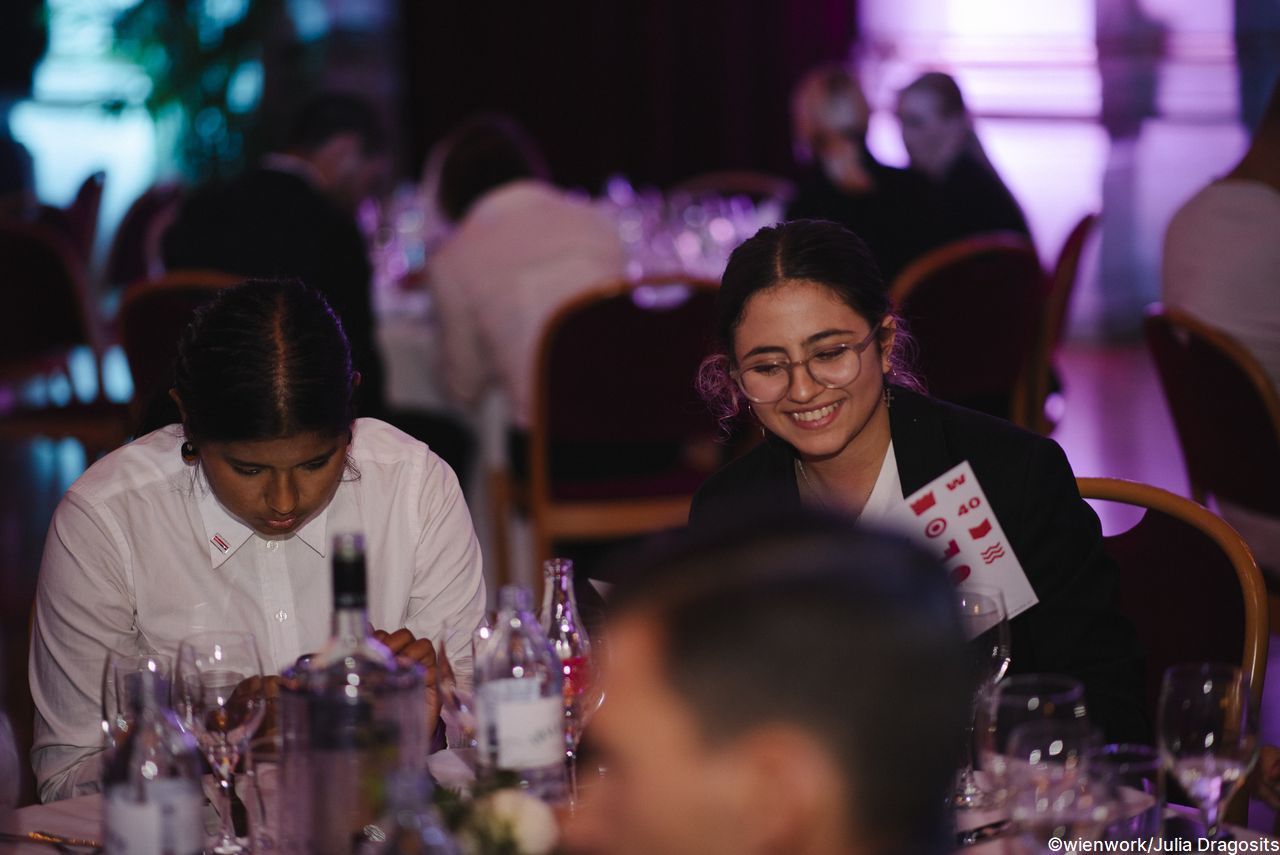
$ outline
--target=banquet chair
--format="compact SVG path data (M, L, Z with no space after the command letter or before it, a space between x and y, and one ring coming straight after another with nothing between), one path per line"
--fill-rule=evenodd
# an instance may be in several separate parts
M159 278L135 285L126 290L119 310L118 323L120 338L133 377L134 393L130 406L130 419L135 428L148 422L148 414L158 402L161 407L172 379L172 365L177 355L179 339L198 308L206 303L221 289L241 282L244 278L217 271L197 270L172 270Z
M0 313L0 386L5 391L0 406L0 440L19 441L39 436L58 439L69 437L81 440L89 460L121 443L126 436L126 409L105 399L101 374L102 336L85 281L84 266L77 252L62 235L36 224L0 222L0 270L7 298L6 311ZM58 378L73 391L71 361L74 352L85 349L91 352L96 373L94 395L87 401L72 393L64 404L25 401L23 390L32 383L50 386L50 378Z
M158 273L159 257L159 229L176 209L184 191L180 183L166 182L151 186L131 204L118 225L112 238L101 281L108 287L121 288L153 278Z
M105 172L99 170L89 175L81 185L71 202L65 209L42 204L36 216L36 222L62 234L87 267L92 257L105 181Z
M639 535L685 524L693 492L720 463L724 447L716 442L718 425L697 396L694 382L713 324L716 284L683 278L611 284L564 303L543 327L534 370L534 417L528 440L528 478L522 484L503 473L491 474L498 577L503 583L511 577L506 518L512 504L531 518L534 566L550 556L558 541L597 542Z
M1045 277L1034 247L1023 234L1000 232L958 240L932 250L907 266L889 287L891 300L918 347L918 368L932 396L1005 418L1018 415L1011 411L1018 382L1030 363L1044 303Z
M1151 307L1145 320L1146 336L1172 416L1189 477L1193 498L1205 505L1210 497L1224 499L1258 513L1280 518L1280 494L1273 486L1280 478L1280 398L1275 385L1257 359L1234 338L1179 310L1157 306Z
M1083 251L1098 221L1098 214L1090 213L1083 216L1066 238L1048 280L1044 306L1031 357L1017 385L1011 411L1016 424L1048 436L1056 425L1046 413L1046 403L1054 382L1054 356L1062 339L1071 299L1079 280L1079 272Z
M1268 600L1264 579L1246 543L1226 521L1196 502L1150 485L1112 478L1077 478L1082 498L1122 503L1147 509L1138 523L1129 530L1104 538L1104 547L1120 568L1118 606L1132 621L1146 656L1146 699L1150 720L1155 723L1161 679L1167 666L1188 662L1209 661L1237 664L1249 680L1251 709L1256 717L1263 699L1268 650ZM1242 825L1247 821L1247 798L1233 801L1227 820Z
M788 179L768 173L745 170L707 172L692 176L676 184L669 189L672 194L684 193L694 197L712 195L728 197L737 196L747 196L755 200L776 199L785 205L795 194L795 184Z

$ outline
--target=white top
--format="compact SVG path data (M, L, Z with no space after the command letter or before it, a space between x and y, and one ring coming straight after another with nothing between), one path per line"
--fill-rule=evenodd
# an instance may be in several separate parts
M337 532L363 532L366 546L369 621L377 629L407 628L462 655L452 658L462 681L471 681L469 642L486 604L480 552L469 512L453 471L423 444L379 420L357 420L348 456L352 465L328 506L290 537L266 539L228 512L213 495L199 467L186 464L180 456L181 429L172 424L106 455L73 484L53 516L39 577L30 663L30 685L37 712L32 760L43 802L96 790L100 764L91 756L101 749L101 684L107 650L135 647L173 656L184 636L206 629L246 630L255 634L267 673L277 673L302 655L320 648L331 632L330 539Z
M897 465L894 447L892 439L889 444L873 489L859 517L860 523L882 524L893 509L903 501L904 497Z
M1166 232L1163 267L1163 300L1166 305L1176 307L1233 336L1257 358L1273 379L1280 386L1280 192L1261 182L1242 180L1222 180L1209 185L1190 199L1175 215Z
M625 254L614 222L604 213L541 182L517 181L493 190L477 201L454 233L428 262L429 281L438 305L443 348L441 369L451 395L466 407L473 407L487 387L498 384L508 396L513 421L521 428L530 426L536 352L542 328L559 306L573 297L624 277Z

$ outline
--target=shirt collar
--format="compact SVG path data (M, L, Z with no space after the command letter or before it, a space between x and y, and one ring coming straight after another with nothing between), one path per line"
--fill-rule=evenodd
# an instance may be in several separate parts
M216 570L250 539L267 540L224 507L214 495L202 470L197 467L196 487L199 511L204 525L212 568ZM333 500L292 535L306 544L322 557L327 556L327 517Z

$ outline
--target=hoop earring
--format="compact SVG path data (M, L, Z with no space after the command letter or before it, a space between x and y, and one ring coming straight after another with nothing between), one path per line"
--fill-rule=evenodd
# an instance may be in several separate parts
M198 457L198 449L189 441L184 441L180 449L180 453L182 458L185 463L190 464L194 463Z

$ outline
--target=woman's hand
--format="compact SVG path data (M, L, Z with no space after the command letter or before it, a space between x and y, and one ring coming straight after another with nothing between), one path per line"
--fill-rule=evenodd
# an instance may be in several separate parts
M438 665L436 652L430 640L426 638L416 638L412 632L405 627L390 633L382 630L373 630L373 637L386 646L398 658L421 664L426 669L427 709L427 728L429 736L435 734L439 721L441 702L438 687Z

